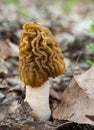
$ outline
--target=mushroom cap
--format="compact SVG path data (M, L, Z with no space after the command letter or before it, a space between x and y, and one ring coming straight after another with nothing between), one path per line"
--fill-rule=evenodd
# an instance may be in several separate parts
M61 51L61 50L58 45L58 42L52 34L49 29L41 25L40 23L36 22L29 22L23 25L23 29L20 41L19 50L19 63L20 79L27 85L29 85L33 87L37 87L41 86L44 82L48 80L49 77L53 77L53 78L63 73L65 69L64 57Z

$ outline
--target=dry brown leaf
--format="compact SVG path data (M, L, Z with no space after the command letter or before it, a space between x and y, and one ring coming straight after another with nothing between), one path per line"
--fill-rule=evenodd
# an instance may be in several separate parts
M18 46L10 41L8 38L6 41L8 45L12 50L14 54L14 56L18 56L19 52Z
M19 49L18 51L18 46L10 41L11 40L7 39L6 42L1 44L0 47L0 56L2 57L7 56L5 57L10 56L18 57Z
M62 96L62 101L59 107L57 108L56 109L53 113L53 117L56 119L65 119L79 123L83 123L92 124L94 125L94 122L88 118L87 117L86 115L93 116L94 116L94 66L92 66L88 71L80 75L76 76L74 76L66 90L64 92Z

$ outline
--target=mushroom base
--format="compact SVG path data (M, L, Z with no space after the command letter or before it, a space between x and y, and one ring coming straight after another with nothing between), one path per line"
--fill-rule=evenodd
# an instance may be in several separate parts
M49 104L49 94L50 86L49 88L50 84L49 86L49 81L46 81L42 86L38 87L34 87L34 88L30 86L26 86L26 96L25 101L27 101L30 106L33 110L32 113L36 119L37 118L39 120L48 120L50 118L51 112Z

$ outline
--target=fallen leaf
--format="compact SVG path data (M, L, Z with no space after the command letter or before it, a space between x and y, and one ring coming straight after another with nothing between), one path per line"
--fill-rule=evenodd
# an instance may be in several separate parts
M12 50L14 54L14 56L18 56L19 52L18 46L10 41L8 38L6 41L8 45Z
M64 92L62 96L62 100L60 105L56 109L53 113L53 118L58 119L62 119L71 121L79 123L89 124L93 124L94 126L94 122L86 117L86 115L90 115L93 116L94 114L94 66L92 66L88 71L80 75L76 76L74 76L66 90Z
M14 57L18 57L19 50L17 45L13 43L8 39L7 38L6 42L1 44L0 47L0 55L1 57L5 57L6 55L6 59L8 56Z

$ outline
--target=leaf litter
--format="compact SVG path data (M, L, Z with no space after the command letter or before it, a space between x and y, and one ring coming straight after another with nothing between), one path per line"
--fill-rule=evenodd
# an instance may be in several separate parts
M85 9L81 10L73 8L73 12L68 18L62 17L60 12L61 8L60 7L60 2L57 6L59 5L59 11L55 11L56 5L52 7L51 5L47 4L46 9L37 9L44 6L39 3L35 3L37 2L32 1L32 9L26 19L22 16L19 17L16 10L12 8L10 8L11 6L6 7L6 5L2 3L1 13L0 20L0 130L32 130L30 129L37 130L77 130L93 130L94 128L93 123L94 125L94 120L93 103L94 105L93 96L93 90L94 86L92 82L94 76L90 74L94 70L89 71L89 74L83 73L91 67L85 63L85 59L91 56L85 46L90 42L94 42L94 38L89 34L84 32L81 27L85 20L89 26L88 19L92 15ZM19 40L21 33L23 23L27 21L35 20L39 21L51 29L52 32L56 37L60 43L60 46L65 57L66 66L66 70L64 74L59 77L55 79L51 79L50 84L51 88L50 93L50 105L52 112L52 116L50 120L45 122L41 121L34 121L32 114L32 110L26 101L24 103L25 93L25 89L24 84L20 81L19 77L18 64L18 57L19 53L18 48ZM24 5L30 5L31 9L31 1L24 1ZM12 11L11 16L7 15L10 11ZM8 11L4 11L5 7ZM78 24L79 26L80 29L78 29ZM74 31L77 30L81 32ZM44 14L41 12L44 11ZM85 77L86 79L82 78ZM45 6L45 1L44 4Z

